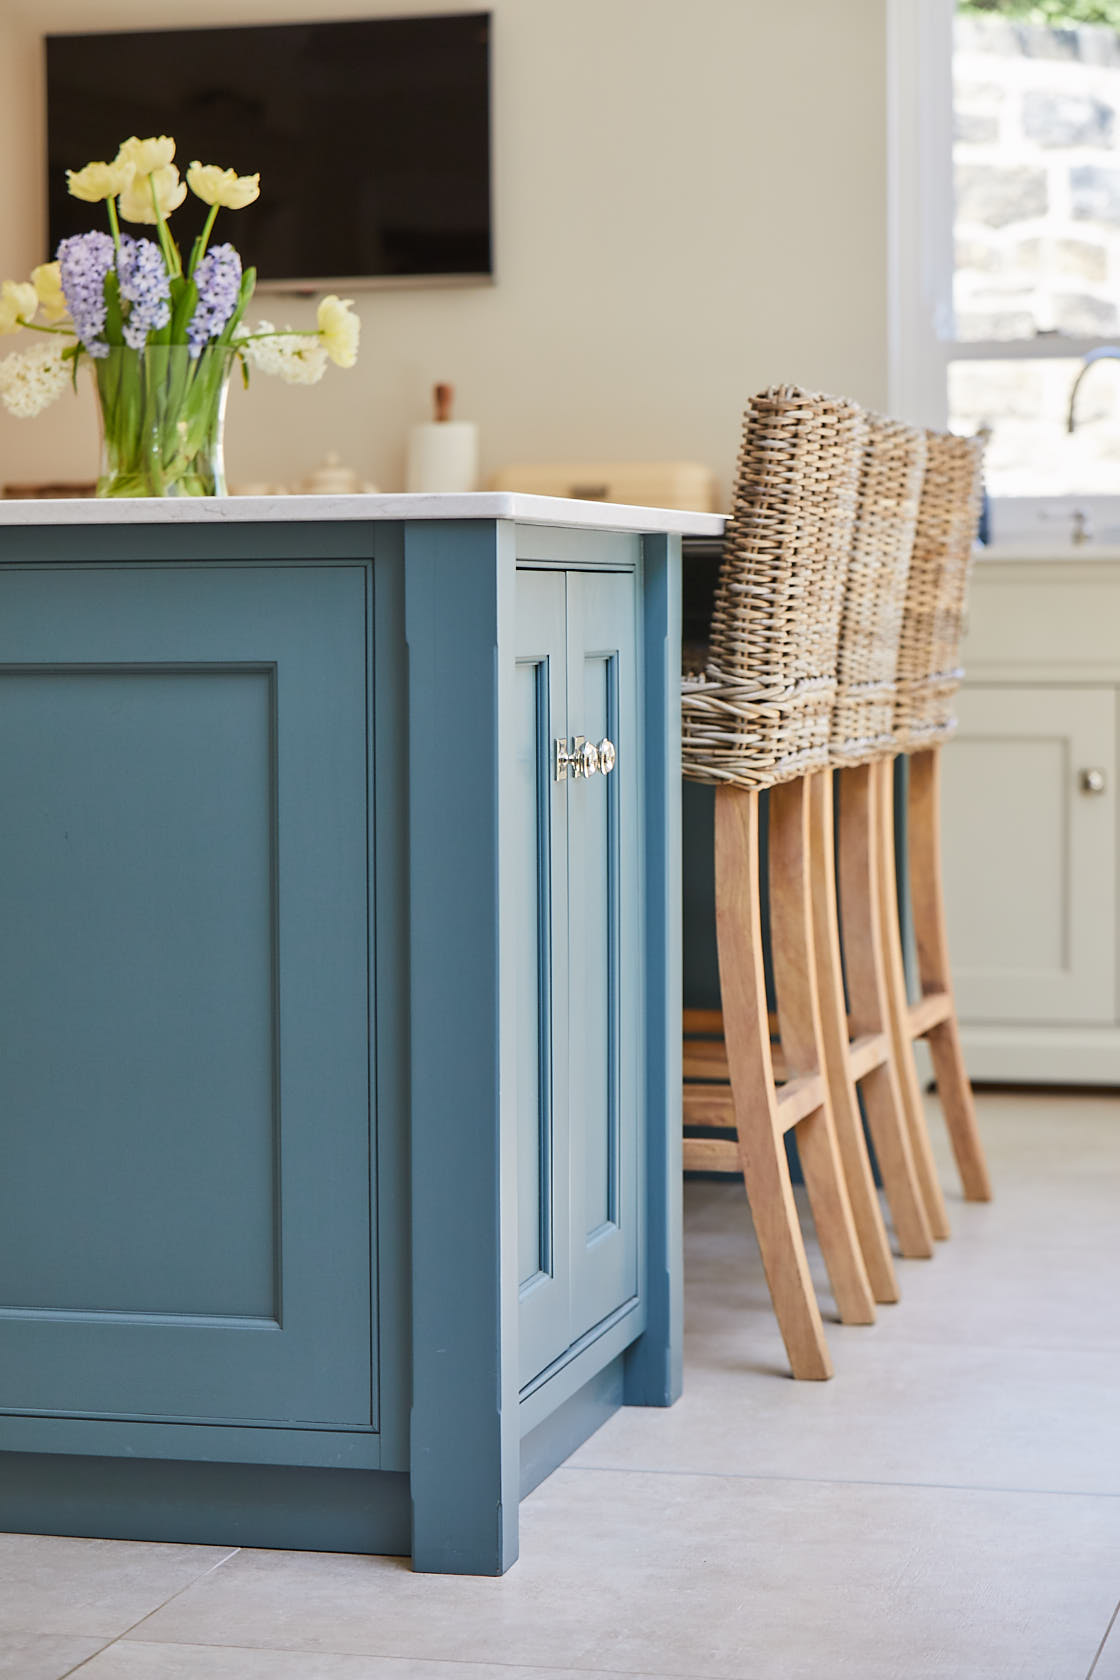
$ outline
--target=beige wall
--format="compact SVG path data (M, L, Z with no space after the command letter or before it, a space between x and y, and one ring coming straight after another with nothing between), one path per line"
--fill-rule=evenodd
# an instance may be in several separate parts
M226 440L230 477L296 481L330 448L387 489L401 487L407 427L425 416L430 384L444 378L458 386L460 415L480 422L485 472L515 460L575 458L694 458L710 464L725 488L735 461L739 413L746 393L778 378L845 393L872 404L886 403L885 213L885 0L488 0L494 19L496 285L477 288L356 292L364 343L357 370L331 370L317 389L288 388L264 379L232 395ZM53 30L295 20L316 10L302 0L87 0L0 0L0 158L5 159L0 214L0 276L20 277L43 257L39 33ZM0 480L89 473L95 445L92 409L67 395L36 421L0 417ZM487 0L330 0L329 16L481 9ZM269 296L261 311L298 325L307 307ZM253 158L213 160L252 170Z

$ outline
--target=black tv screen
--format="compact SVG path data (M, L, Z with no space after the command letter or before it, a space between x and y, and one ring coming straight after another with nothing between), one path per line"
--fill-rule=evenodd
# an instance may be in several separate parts
M65 170L111 159L128 136L172 135L182 175L193 159L261 177L261 198L243 210L221 212L214 238L230 240L266 285L402 278L483 278L491 274L489 94L489 13L261 26L46 36L49 237L52 256L61 238L102 226L103 209L68 195ZM207 208L190 193L170 223L184 252L201 228Z

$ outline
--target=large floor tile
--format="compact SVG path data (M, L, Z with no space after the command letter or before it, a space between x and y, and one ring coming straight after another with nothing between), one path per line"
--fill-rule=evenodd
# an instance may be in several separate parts
M1120 1606L1118 1606L1104 1639L1103 1648L1092 1671L1091 1680L1120 1680Z
M129 1640L116 1643L81 1671L81 1680L595 1680L590 1671L502 1665L497 1674L493 1665L454 1661L447 1662L424 1659L370 1657L330 1653L204 1646L182 1646ZM626 1680L664 1680L663 1676L628 1675Z
M229 1548L0 1534L0 1640L10 1632L22 1637L30 1633L93 1635L114 1638L229 1556Z
M996 1191L993 1203L966 1204L955 1189L952 1166L943 1161L941 1177L948 1190L953 1234L928 1261L897 1261L902 1298L897 1306L880 1309L876 1326L846 1331L842 1339L853 1348L872 1343L992 1346L1011 1350L1120 1352L1120 1317L1113 1306L1120 1291L1120 1244L1115 1239L1116 1208L1120 1203L1120 1104L1116 1098L981 1098L979 1108ZM772 1314L743 1191L737 1180L686 1184L686 1353L690 1370L732 1365L763 1370L788 1369ZM803 1197L799 1194L811 1268L825 1318L836 1319ZM742 1338L748 1314L758 1320Z
M104 1642L100 1637L30 1633L7 1630L0 1634L0 1680L62 1680L87 1658L97 1652Z
M616 1414L569 1462L582 1467L689 1471L736 1474L1107 1494L1120 1498L1120 1428L1117 1423L1120 1355L1037 1352L965 1347L850 1345L845 1331L829 1333L838 1372L831 1384L796 1383L749 1369L692 1369L682 1401L668 1411L626 1409Z
M360 1654L725 1680L1004 1680L1084 1680L1120 1585L1120 1502L1108 1499L561 1469L524 1504L522 1561L502 1580L424 1577L392 1562L354 1557L243 1552L149 1618L132 1636L140 1641Z

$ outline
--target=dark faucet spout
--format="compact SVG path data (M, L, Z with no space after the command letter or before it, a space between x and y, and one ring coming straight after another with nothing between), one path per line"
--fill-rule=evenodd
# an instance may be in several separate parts
M1106 359L1120 360L1120 347L1102 346L1088 352L1084 357L1070 393L1067 420L1067 433L1073 433L1075 429L1075 405L1078 390L1087 371L1095 362Z

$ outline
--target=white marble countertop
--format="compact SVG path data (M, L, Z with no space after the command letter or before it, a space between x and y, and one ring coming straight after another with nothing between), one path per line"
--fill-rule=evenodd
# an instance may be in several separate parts
M648 533L717 536L722 534L725 520L721 515L506 492L476 492L453 494L294 495L270 497L0 500L0 526L191 524L217 524L251 522L460 520L508 520L531 524Z

